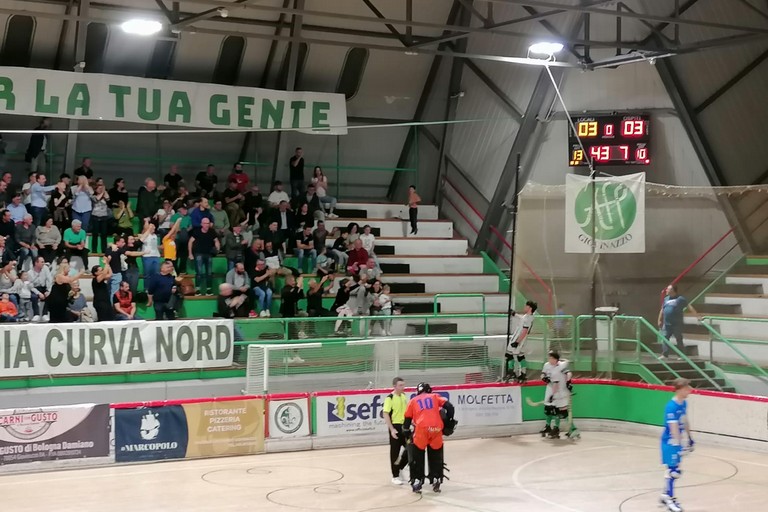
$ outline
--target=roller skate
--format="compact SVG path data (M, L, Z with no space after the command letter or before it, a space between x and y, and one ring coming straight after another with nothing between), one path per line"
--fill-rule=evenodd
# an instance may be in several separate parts
M541 437L546 437L551 432L551 428L550 425L546 425L543 429L539 431Z
M552 427L550 432L548 436L549 439L560 439L560 432L559 427Z
M434 493L440 493L441 491L441 479L435 479L432 483L432 489Z
M519 374L516 379L518 384L523 384L527 382L527 375L525 374Z
M422 480L416 479L411 483L412 492L421 494L423 485L423 484Z
M669 512L683 512L682 508L677 501L677 499L664 494L660 499L661 504L665 506Z
M569 431L566 435L567 438L571 440L575 440L580 439L581 435L579 430L574 428Z

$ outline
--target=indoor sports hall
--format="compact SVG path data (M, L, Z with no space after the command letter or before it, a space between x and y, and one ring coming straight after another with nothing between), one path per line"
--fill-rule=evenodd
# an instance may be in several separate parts
M236 510L361 512L394 509L446 511L701 512L733 507L761 511L768 496L768 151L762 127L768 122L768 4L761 0L7 0L0 7L0 491L12 510Z

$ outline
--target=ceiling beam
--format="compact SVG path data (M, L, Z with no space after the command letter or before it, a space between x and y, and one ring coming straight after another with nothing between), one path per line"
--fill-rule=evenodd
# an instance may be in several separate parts
M748 75L768 58L768 49L741 70L694 109L697 115L714 103L734 86Z
M403 46L408 46L409 42L404 35L399 32L394 26L388 23L384 23L385 27L400 41ZM387 18L376 7L371 0L363 0L363 2L376 17L380 20L384 20ZM412 25L408 25L408 28L412 29Z

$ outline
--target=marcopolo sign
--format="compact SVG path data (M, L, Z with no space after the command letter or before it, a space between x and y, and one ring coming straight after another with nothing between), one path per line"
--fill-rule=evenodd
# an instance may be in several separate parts
M9 325L0 330L0 373L6 377L18 377L106 372L135 372L177 369L193 369L231 366L233 353L233 325L231 320L193 320L189 321L117 322L106 322L90 324L45 324Z
M89 74L26 68L0 67L0 113L57 117L77 119L118 121L204 128L239 129L290 129L323 134L346 134L346 102L343 94L279 91L255 88L237 87L100 74Z

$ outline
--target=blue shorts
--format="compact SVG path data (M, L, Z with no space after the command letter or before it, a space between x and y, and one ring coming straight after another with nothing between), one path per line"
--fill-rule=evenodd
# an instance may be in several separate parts
M682 448L679 446L670 445L666 443L662 443L661 447L662 463L669 468L674 468L679 467L680 463L680 457Z

